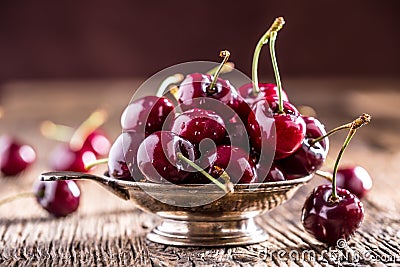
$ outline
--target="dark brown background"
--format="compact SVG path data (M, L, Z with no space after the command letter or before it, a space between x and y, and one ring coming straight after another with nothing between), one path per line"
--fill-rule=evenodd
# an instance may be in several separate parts
M229 49L232 54L231 58L240 70L249 73L254 45L276 16L284 16L287 23L278 40L278 54L282 74L290 76L393 76L399 73L400 65L400 23L399 14L400 1L395 0L317 1L210 1L119 1L97 0L86 1L50 0L24 1L2 0L0 4L0 82L25 79L83 79L146 77L167 66L190 60L219 60L218 53L220 49ZM270 67L268 52L264 49L261 74L269 74Z

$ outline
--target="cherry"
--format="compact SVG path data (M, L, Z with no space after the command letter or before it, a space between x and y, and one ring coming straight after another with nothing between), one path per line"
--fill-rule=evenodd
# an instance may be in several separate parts
M182 110L184 111L196 108L200 108L217 112L221 116L228 119L231 118L235 113L227 107L235 108L238 104L236 100L237 94L236 89L231 85L229 81L222 79L218 77L222 68L228 59L230 54L228 51L221 51L220 56L225 58L214 75L198 73L195 73L187 75L180 85L177 94L178 101Z
M254 53L253 60L252 76L253 80L253 95L257 95L261 91L259 87L257 71L260 52L263 45L270 41L270 53L277 86L278 98L274 97L265 97L253 104L253 113L249 114L248 127L251 143L257 152L262 154L266 152L261 146L268 139L264 138L269 136L270 122L263 126L266 117L271 117L269 114L265 116L270 107L275 121L276 135L276 144L275 159L281 159L287 157L300 147L305 135L306 126L304 121L301 117L296 108L288 102L283 100L283 92L277 63L275 53L275 44L277 33L283 26L284 22L283 18L277 18L267 32L262 36L257 45ZM270 144L266 147L270 149ZM264 128L268 130L266 132Z
M238 146L247 151L249 151L249 137L245 126L242 122L236 121L235 122L231 122L226 124L226 133L224 139L222 143L226 145Z
M311 141L319 137L326 135L325 127L317 118L302 116L306 124L306 137L303 141L301 145L294 153L287 157L283 159L276 161L276 163L281 169L285 170L285 174L288 179L293 179L311 174L320 168L323 164L326 158L329 148L329 141L327 137L311 145Z
M347 190L338 188L337 191L337 200L332 200L332 185L320 185L307 197L302 210L302 216L301 220L306 231L312 235L318 240L329 245L336 245L336 242L340 239L348 240L361 225L364 215L364 210L361 201Z
M225 124L222 118L217 114L213 111L195 108L186 111L177 116L173 121L171 131L188 140L195 145L199 145L201 141L207 138L211 139L216 145L220 144L223 140L226 132L225 128Z
M337 187L346 189L355 195L360 199L361 199L371 190L372 186L372 181L371 177L365 168L358 166L351 166L347 167L339 168L337 172Z
M275 158L276 160L284 158L289 156L295 152L301 145L305 137L306 131L306 124L303 118L294 106L288 102L284 101L282 102L283 106L283 114L278 111L278 106L276 101L271 101L271 98L265 100L269 103L273 113L273 117L275 121L276 133L276 145Z
M35 151L31 146L24 144L20 141L8 135L3 135L5 136L0 137L0 171L6 176L11 176L18 175L32 164L36 161L36 155Z
M85 150L89 150L93 152L96 156L106 156L109 152L111 145L111 144L108 138L104 132L104 131L100 129L96 129L88 135L83 144L82 149Z
M334 167L331 185L321 185L314 189L312 193L307 198L303 206L301 220L305 230L316 238L316 239L329 245L335 245L339 239L343 239L348 240L360 226L364 216L364 211L362 203L356 196L345 189L337 188L337 172L340 160L345 150L357 129L370 121L370 117L367 113L360 117L359 123L353 123L348 135L337 157Z
M238 90L239 95L245 100L247 104L251 105L260 100L264 98L273 98L278 99L279 91L278 87L274 84L270 83L260 83L259 82L258 87L260 91L256 94L253 93L253 83L249 83L240 87ZM289 101L287 94L282 89L282 99L285 101Z
M81 149L77 150L73 150L69 145L64 143L65 144L60 144L54 148L50 155L49 165L52 170L59 171L65 171L86 172L85 165L91 162L96 160L96 155L92 151L88 150Z
M120 134L114 142L109 152L108 163L108 175L113 178L117 179L128 180L133 180L125 159L124 149L123 134ZM135 166L137 166L136 161L136 157L132 157L134 167ZM137 151L137 147L136 150L134 151Z
M285 176L281 169L274 164L269 168L268 169L266 165L257 164L256 168L257 174L258 177L261 182L271 182L282 181L286 180Z
M200 166L207 170L208 173L215 178L219 178L225 171L231 179L231 183L254 183L258 181L257 174L255 170L255 166L253 162L250 158L248 153L241 148L227 145L221 145L215 149L210 151L200 159Z
M121 117L121 124L124 131L128 131L132 132L143 133L147 136L155 132L160 130L169 128L168 122L166 120L171 112L172 113L171 117L174 117L174 106L172 102L168 99L164 97L150 96L146 96L130 103L124 111Z
M137 158L138 167L143 174L149 181L157 183L164 183L167 181L177 184L184 183L184 180L191 174L190 170L192 170L187 164L179 159L177 154L178 152L182 154L191 161L195 160L197 156L197 152L193 144L172 132L166 131L158 131L148 136L140 145L138 149Z
M62 180L58 181L47 181L45 182L41 181L34 185L34 193L38 203L46 210L51 214L57 217L63 217L68 215L72 213L77 210L79 205L80 199L80 190L78 186L74 181L70 180Z
M274 121L273 115L266 100L259 100L253 107L253 112L249 114L246 128L249 135L251 145L258 157L262 157L261 161L264 163L265 162L271 161L274 156L276 136L275 119Z

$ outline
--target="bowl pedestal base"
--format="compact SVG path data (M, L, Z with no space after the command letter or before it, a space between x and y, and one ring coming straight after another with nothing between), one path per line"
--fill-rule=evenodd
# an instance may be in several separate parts
M188 221L182 220L164 219L161 224L148 233L147 238L151 241L167 245L184 246L200 246L204 247L217 246L228 246L252 244L262 242L268 239L268 235L262 228L258 226L253 218L224 221Z

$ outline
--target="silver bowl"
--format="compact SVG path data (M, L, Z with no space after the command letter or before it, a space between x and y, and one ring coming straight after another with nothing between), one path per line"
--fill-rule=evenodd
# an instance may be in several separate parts
M158 184L142 182L134 182L119 180L103 176L73 172L48 172L40 175L43 181L88 179L101 184L108 190L125 200L130 200L139 208L144 211L156 214L163 219L160 225L156 226L146 237L151 241L168 245L185 246L220 246L241 245L258 243L268 239L267 233L255 223L254 218L278 206L291 198L300 186L311 180L312 175L293 180L285 181L249 184L238 184L234 186L234 191L226 194L221 194L221 189L213 184L201 185L186 185L178 186L170 184ZM210 203L198 205L206 199L216 199ZM177 200L181 203L187 203L186 206L170 204Z

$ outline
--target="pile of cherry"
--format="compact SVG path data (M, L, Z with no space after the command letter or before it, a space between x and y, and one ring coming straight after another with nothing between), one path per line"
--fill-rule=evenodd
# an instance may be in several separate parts
M228 192L231 184L265 183L296 179L316 173L331 180L332 184L318 186L308 197L302 211L302 221L306 230L319 240L333 246L340 238L349 239L360 225L363 219L364 210L360 200L371 187L371 180L367 172L361 167L339 168L339 162L345 149L358 128L369 122L369 115L364 114L352 122L334 129L327 133L322 123L317 118L301 115L282 88L274 48L277 34L284 24L283 18L278 18L262 37L256 47L253 60L252 81L236 89L230 82L219 77L229 57L229 51L222 51L223 63L212 73L190 73L180 82L174 84L165 96L145 96L130 103L121 116L122 133L114 142L109 152L107 175L113 178L134 181L158 183L191 184L203 184L213 182ZM329 147L328 136L341 129L348 129L349 133L337 158L332 174L319 171L327 156ZM258 82L257 69L261 48L269 42L271 58L276 80L276 84ZM73 209L67 209L73 199L79 199L79 195L64 201L57 200L57 208L46 209L58 216L64 216L77 209L76 200ZM56 170L83 171L81 162L61 167L54 166ZM36 191L36 197L45 195L47 181L41 184ZM60 189L60 195L73 190L66 185ZM67 207L66 212L54 212L64 208ZM68 183L64 181L52 183Z

